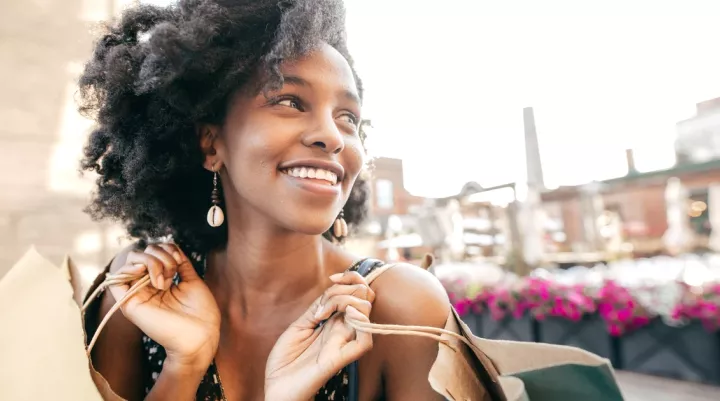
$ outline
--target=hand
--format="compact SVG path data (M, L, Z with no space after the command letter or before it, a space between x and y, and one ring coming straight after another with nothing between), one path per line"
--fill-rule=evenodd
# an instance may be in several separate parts
M115 273L150 274L151 285L146 286L128 300L121 309L126 318L134 324L147 335L165 348L169 362L178 367L184 366L194 370L208 367L216 352L219 338L220 314L214 297L202 279L198 276L186 255L175 244L158 244L149 246L142 252L132 252L128 254L126 264ZM113 286L109 288L115 300L121 299L134 283ZM173 285L172 280L176 272L180 275L179 285Z
M344 367L356 360L372 348L372 337L371 333L357 332L343 321L345 314L355 320L369 322L369 316L375 295L362 276L355 272L347 272L332 276L331 280L336 283L311 305L309 309L282 334L271 351L266 364L265 385L265 399L276 401L305 400L312 399L319 389L333 376Z

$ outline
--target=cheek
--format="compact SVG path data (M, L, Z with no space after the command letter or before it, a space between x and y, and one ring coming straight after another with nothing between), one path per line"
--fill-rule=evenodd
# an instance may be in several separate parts
M236 130L226 133L227 153L227 164L250 169L257 172L257 169L268 170L275 170L275 165L271 162L276 159L281 152L277 143L267 131L266 127L258 126L244 126L242 130Z
M347 144L344 150L344 159L346 171L348 175L356 178L364 166L366 154L359 139Z
M262 130L249 131L229 133L229 137L226 141L226 166L234 192L244 198L248 199L267 193L269 183L273 182L275 176L277 163L275 159L278 154L278 149L272 143Z

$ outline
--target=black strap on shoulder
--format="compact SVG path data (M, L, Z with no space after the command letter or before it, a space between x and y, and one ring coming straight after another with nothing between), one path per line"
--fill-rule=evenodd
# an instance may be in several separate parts
M354 361L347 367L348 379L348 401L359 401L359 385L358 362ZM357 271L361 276L366 277L374 270L385 263L382 261L370 258L366 258L356 263L353 270Z
M348 397L347 401L359 401L359 383L358 366L358 362L354 361L347 367L348 381Z
M366 277L374 270L378 267L383 266L384 262L377 259L367 258L360 261L357 265L357 271L361 276Z

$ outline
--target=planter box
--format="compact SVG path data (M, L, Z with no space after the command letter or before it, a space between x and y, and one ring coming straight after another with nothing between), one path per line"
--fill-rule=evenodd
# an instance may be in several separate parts
M475 336L482 337L482 329L481 315L471 312L461 317L461 318Z
M673 327L665 325L661 320L656 319L649 325L623 336L619 343L620 368L629 371L690 381L720 385L720 334L707 332L700 323L695 322L683 327Z
M597 315L585 315L581 321L573 321L556 317L549 317L538 322L538 341L551 344L564 345L576 347L586 350L604 358L610 359L616 366L615 353L613 349L613 340L607 331L604 321Z
M518 341L526 341L535 342L537 337L537 326L535 321L530 316L525 315L519 319L511 317L506 317L500 321L493 320L490 314L481 314L480 317L479 327L480 337L491 339Z

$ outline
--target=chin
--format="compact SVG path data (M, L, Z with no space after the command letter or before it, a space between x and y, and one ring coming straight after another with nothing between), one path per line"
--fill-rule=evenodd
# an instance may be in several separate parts
M304 213L299 213L294 216L285 216L285 218L282 225L291 231L307 235L321 235L331 228L335 220L335 218L327 216L318 216L317 213L306 212Z
M293 231L304 234L309 235L321 235L331 228L334 221L326 225L306 225L295 227Z

